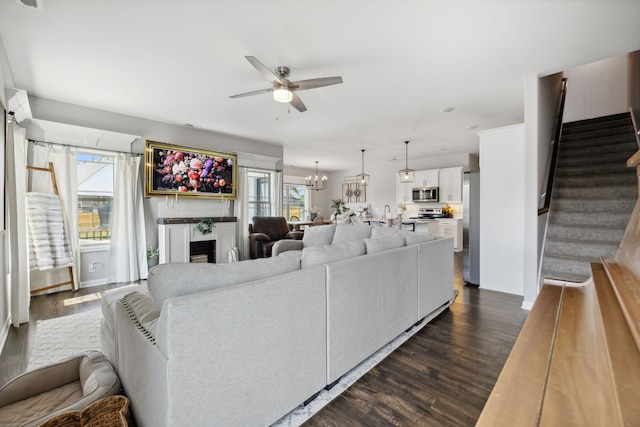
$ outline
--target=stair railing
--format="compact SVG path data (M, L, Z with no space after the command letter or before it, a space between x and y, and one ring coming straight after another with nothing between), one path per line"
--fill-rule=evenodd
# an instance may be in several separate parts
M551 141L552 147L551 159L547 181L546 191L544 195L545 197L543 207L538 209L538 216L548 213L551 200L551 196L552 192L559 149L559 145L562 129L563 115L567 89L567 78L562 79L561 89L556 118L555 128L553 140Z
M640 150L640 131L638 128L638 123L632 107L629 107L629 110L631 117L633 125L634 131L635 136L639 150Z

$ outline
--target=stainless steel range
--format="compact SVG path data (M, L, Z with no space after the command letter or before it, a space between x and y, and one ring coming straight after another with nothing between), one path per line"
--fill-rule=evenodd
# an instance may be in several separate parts
M419 208L418 213L418 219L429 219L444 218L445 216L442 209L440 208Z

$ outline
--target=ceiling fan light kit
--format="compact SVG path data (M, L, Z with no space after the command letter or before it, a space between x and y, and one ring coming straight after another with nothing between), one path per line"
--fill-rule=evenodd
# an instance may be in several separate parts
M408 168L408 145L409 141L405 141L405 169L401 169L399 172L400 179L401 183L409 183L413 182L415 170L411 169Z
M320 179L318 175L318 165L319 161L315 161L316 166L315 167L315 179L311 176L306 177L306 186L316 191L325 190L327 185L328 177L324 176Z
M273 84L272 88L258 90L230 96L230 98L238 98L272 92L273 99L278 102L285 103L289 103L300 112L307 111L306 107L295 91L305 90L328 86L343 83L341 76L309 79L292 82L287 79L290 73L290 68L283 66L277 67L274 73L261 62L253 56L244 56L263 76Z

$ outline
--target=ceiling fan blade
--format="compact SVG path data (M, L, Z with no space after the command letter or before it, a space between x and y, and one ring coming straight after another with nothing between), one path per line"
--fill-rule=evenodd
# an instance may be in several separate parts
M268 80L273 83L278 83L286 85L280 77L268 68L256 58L253 56L244 56L264 77Z
M307 108L295 92L292 92L292 99L289 103L300 112L304 112L307 111Z
M243 97L256 95L265 93L272 92L273 88L269 88L267 89L263 89L244 93L238 94L229 97L232 98L239 98Z
M297 90L304 90L339 84L343 83L342 77L338 76L334 77L317 78L292 82L290 88Z

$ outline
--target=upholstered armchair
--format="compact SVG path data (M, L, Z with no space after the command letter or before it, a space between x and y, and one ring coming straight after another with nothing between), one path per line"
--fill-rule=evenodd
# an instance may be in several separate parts
M273 243L283 239L288 239L301 240L304 234L302 231L290 231L285 217L267 217L255 216L252 220L252 224L249 225L250 255L251 259L271 257Z

